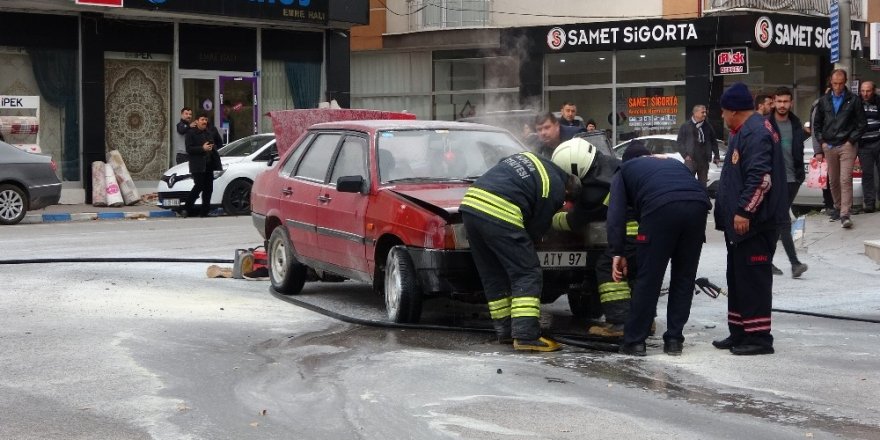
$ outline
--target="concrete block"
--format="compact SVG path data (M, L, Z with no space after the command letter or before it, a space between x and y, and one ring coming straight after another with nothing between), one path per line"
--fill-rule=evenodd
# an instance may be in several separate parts
M880 264L880 240L867 240L864 242L865 250L865 255L874 261Z

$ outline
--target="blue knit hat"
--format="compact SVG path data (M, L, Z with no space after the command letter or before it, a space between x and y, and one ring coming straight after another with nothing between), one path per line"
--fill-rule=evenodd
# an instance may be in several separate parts
M650 151L645 147L644 143L640 140L633 140L627 147L622 157L622 161L625 162L632 159L650 154Z
M730 88L723 93L720 100L721 108L723 109L735 111L742 110L754 110L754 101L752 95L746 85L742 82L738 82L733 84Z

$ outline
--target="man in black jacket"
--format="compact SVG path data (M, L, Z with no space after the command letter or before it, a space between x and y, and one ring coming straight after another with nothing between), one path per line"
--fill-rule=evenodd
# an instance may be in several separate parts
M472 255L481 279L496 334L500 343L512 343L515 350L548 352L560 349L559 343L542 336L539 322L542 282L542 270L533 242L541 237L550 227L553 216L562 206L568 192L575 193L579 180L557 166L552 162L533 153L526 152L512 155L504 159L476 180L464 195L460 208Z
M209 125L209 118L207 113L201 113L196 121L196 127L188 131L185 137L186 150L189 156L188 166L193 179L194 185L187 198L185 208L187 217L195 214L194 205L200 194L202 202L199 213L199 217L208 217L210 210L210 203L213 190L213 172L223 169L217 150L223 146L222 139L215 127Z
M875 211L876 207L875 180L875 167L880 164L880 99L875 92L875 84L871 81L864 81L860 87L860 93L862 100L864 113L866 118L866 126L858 152L862 173L862 185L864 200L864 212L871 213Z
M852 174L860 140L866 125L863 107L860 99L849 91L847 85L847 74L845 70L837 69L832 72L830 81L831 91L819 99L813 132L821 147L821 151L815 151L815 158L828 161L828 173L835 210L843 228L851 228L853 224L850 218L853 194Z
M720 156L715 133L707 120L707 111L705 105L695 105L692 111L692 117L680 127L677 139L678 149L687 166L705 186L708 179L709 162L713 160L716 164L720 162Z
M805 178L805 173L803 165L803 153L806 134L803 130L800 119L790 111L792 104L792 91L786 87L781 87L775 91L773 113L768 117L775 129L779 134L782 153L785 165L788 196L786 208L789 210ZM792 267L792 278L799 278L807 269L807 265L800 262L798 258L791 233L791 223L780 227L779 232L784 249ZM773 265L773 274L781 275L782 271Z

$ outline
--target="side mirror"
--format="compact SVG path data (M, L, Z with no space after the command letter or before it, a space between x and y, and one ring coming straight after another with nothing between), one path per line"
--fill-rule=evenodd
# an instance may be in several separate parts
M364 177L359 175L353 176L343 176L338 178L336 185L337 191L341 192L352 193L362 193L365 185L365 181Z

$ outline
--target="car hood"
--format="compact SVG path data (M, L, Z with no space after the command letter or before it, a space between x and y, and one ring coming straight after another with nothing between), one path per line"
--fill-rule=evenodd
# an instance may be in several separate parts
M403 188L399 187L388 190L414 203L424 207L446 217L453 214L457 213L462 199L469 186L468 184L452 185L448 185L426 188L422 187L418 188Z
M179 175L189 174L189 167L187 162L184 162L168 169L168 170L164 172L164 175L169 176L173 174ZM221 157L221 163L224 169L229 165L237 163L244 161L246 157L237 156L233 157Z

